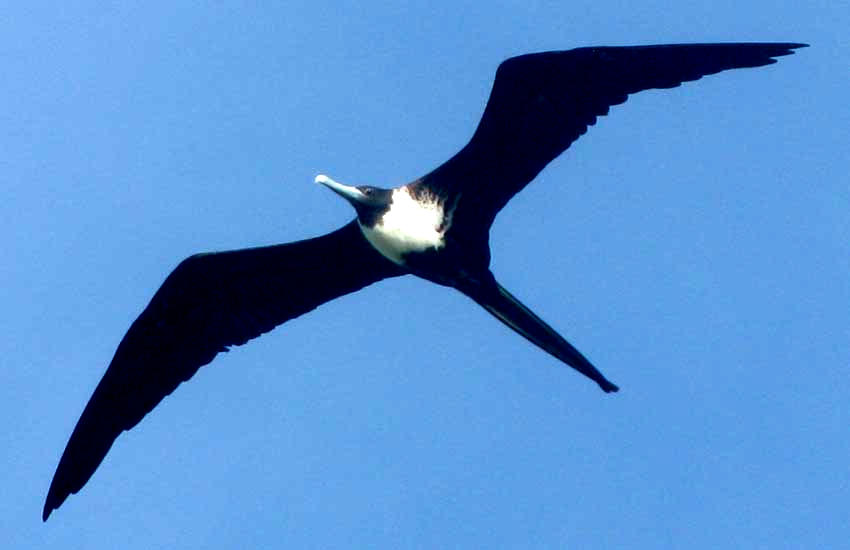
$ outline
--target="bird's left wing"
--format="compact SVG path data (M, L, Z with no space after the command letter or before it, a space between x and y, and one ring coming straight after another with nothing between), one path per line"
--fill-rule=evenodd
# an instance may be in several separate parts
M281 245L195 255L184 260L167 278L121 341L106 372L84 410L64 451L49 489L43 512L43 519L62 504L69 494L79 491L97 468L120 433L133 427L167 395L229 346L240 345L324 303L383 279L403 274L402 270L375 251L362 235L355 220L343 227L322 237Z
M787 55L806 44L786 43L723 43L719 44L685 44L618 47L593 47L521 55L504 61L498 68L490 95L480 122L469 143L451 159L413 184L437 189L442 195L462 194L458 207L458 219L471 225L463 231L489 227L498 211L550 162L564 151L614 105L625 102L628 96L643 90L676 87L685 82L730 69L757 67L775 63L775 57Z

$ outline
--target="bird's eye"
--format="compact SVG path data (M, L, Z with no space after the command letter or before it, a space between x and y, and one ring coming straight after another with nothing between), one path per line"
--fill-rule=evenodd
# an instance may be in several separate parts
M372 195L373 191L373 189L368 187L364 188L363 187L362 191L364 194L365 195Z

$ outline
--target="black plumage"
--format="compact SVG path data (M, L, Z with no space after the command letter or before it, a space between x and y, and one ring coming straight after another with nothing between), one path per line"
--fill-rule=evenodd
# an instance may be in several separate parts
M113 359L75 427L50 486L43 511L43 520L88 481L121 431L131 429L166 396L227 347L242 344L326 302L386 278L410 273L460 290L521 335L597 382L605 392L618 390L570 344L496 282L490 270L489 229L497 213L545 167L602 116L633 93L652 88L668 88L728 69L764 66L804 45L789 43L743 43L581 48L567 51L530 54L508 59L499 66L491 94L480 122L469 142L451 159L423 177L401 188L414 197L437 197L446 217L435 233L442 239L440 246L405 252L399 261L390 260L363 231L380 226L382 217L392 206L393 190L335 186L357 209L358 219L325 236L282 245L197 255L187 258L171 273L121 341Z

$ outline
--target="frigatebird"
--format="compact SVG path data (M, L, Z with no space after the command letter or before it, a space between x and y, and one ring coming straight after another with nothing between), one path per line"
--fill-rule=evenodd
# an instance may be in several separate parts
M624 103L629 95L646 89L671 88L724 70L768 65L806 43L729 43L622 47L591 47L523 55L501 62L481 120L469 142L449 160L418 180L393 189L343 185L321 174L315 179L348 200L356 211L356 218L336 231L311 239L280 245L194 255L182 261L166 279L122 339L111 362L80 417L61 458L45 500L43 520L88 481L122 431L131 429L167 395L220 352L244 343L324 303L387 278L410 274L462 292L520 335L597 383L604 392L618 391L574 346L498 283L490 270L489 229L500 209L614 105Z

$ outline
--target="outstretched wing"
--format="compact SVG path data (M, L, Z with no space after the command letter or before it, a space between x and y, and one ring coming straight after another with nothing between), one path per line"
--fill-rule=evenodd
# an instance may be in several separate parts
M681 83L729 69L755 67L775 63L775 57L791 54L796 49L807 45L790 43L731 43L723 44L660 45L628 47L594 47L524 55L508 59L499 66L491 93L481 120L471 140L458 154L414 184L428 187L446 196L461 193L456 219L467 223L462 231L487 230L500 209L550 162L565 150L614 105L624 103L629 95L646 89L678 87Z
M64 451L49 489L43 512L44 521L72 493L79 491L95 471L120 433L133 427L167 395L229 346L240 345L324 303L383 279L403 274L402 270L375 251L362 235L355 220L340 229L321 237L288 244L191 256L182 262L167 278L121 341L110 365L84 410Z

